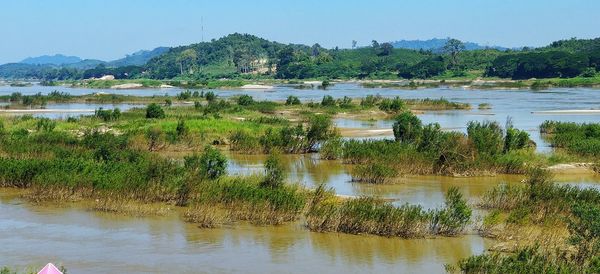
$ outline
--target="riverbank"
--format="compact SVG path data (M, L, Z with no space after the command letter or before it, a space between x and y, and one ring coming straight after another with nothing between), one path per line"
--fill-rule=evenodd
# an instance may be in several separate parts
M54 86L82 87L100 89L162 88L166 89L174 87L193 89L211 89L228 88L253 90L268 90L279 85L287 85L294 86L300 89L311 88L328 88L322 85L324 80L331 84L342 83L355 83L367 88L381 88L414 89L446 87L469 89L542 89L565 87L577 87L600 88L600 76L592 77L557 78L516 80L491 77L474 77L460 77L435 79L280 79L268 78L246 79L196 80L172 80L166 79L162 80L146 79L116 80L85 80L52 82Z

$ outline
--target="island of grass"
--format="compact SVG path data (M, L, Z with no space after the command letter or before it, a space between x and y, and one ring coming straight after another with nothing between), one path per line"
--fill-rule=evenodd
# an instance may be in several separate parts
M97 109L94 116L56 120L26 116L3 118L0 129L0 186L23 189L25 196L36 202L54 201L87 203L92 210L138 215L169 214L171 207L183 207L185 219L202 227L213 227L241 222L275 225L302 219L308 228L315 231L381 235L407 238L462 234L471 220L471 209L457 189L448 190L445 206L434 210L427 210L413 205L397 206L388 201L370 198L341 197L323 187L311 189L288 182L279 158L281 153L319 153L322 158L340 160L350 164L352 179L366 183L393 183L394 178L406 174L432 174L462 176L503 173L526 173L534 166L547 166L564 158L536 154L528 133L511 127L503 129L496 123L469 123L467 134L444 131L437 124L423 125L408 107L462 109L466 106L442 100L405 101L398 98L365 97L359 102L344 98L334 99L326 96L319 102L304 103L292 96L284 102L255 101L249 94L224 100L207 91L193 105L185 106L151 103L145 107L125 111ZM359 114L366 111L394 117L393 140L343 140L330 117L341 112ZM232 176L226 174L227 159L220 151L228 149L239 153L268 154L264 173L251 176ZM588 133L596 127L580 126L584 138L598 138ZM183 159L172 157L172 152L185 152Z

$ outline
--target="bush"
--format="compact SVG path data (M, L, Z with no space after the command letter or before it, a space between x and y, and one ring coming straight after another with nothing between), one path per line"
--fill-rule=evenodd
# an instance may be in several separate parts
M344 142L341 138L336 136L336 137L331 138L323 143L320 150L320 155L321 159L331 160L335 160L341 158L343 155L343 146Z
M472 214L472 210L468 205L462 194L456 187L452 187L447 191L445 199L446 207L442 210L439 211L434 214L432 222L432 229L435 234L448 235L456 235L462 232L470 220Z
M398 176L398 173L396 169L385 163L378 161L371 161L367 163L359 165L353 169L351 173L353 181L358 182L362 182L374 184L380 184L384 183L389 179Z
M397 113L404 110L405 109L405 105L403 101L398 97L393 98L395 99L391 99L387 98L383 99L379 105L379 109L383 111L394 113Z
M310 118L307 131L306 130L307 151L314 151L318 143L325 141L332 137L336 135L336 133L333 128L333 123L329 117L324 115L315 115Z
M393 125L393 130L396 141L407 143L416 144L421 140L423 128L420 119L410 112L404 112L396 117L396 121Z
M382 101L382 97L379 95L374 96L372 95L367 95L365 98L361 99L361 101L360 105L365 108L369 108L373 107L377 104Z
M188 90L181 92L176 96L178 100L187 100L191 98L192 97L192 93ZM197 94L197 91L195 91L195 94ZM197 97L199 96L195 96L193 97Z
M336 102L334 98L333 97L329 95L325 95L322 100L321 105L325 107L336 106Z
M584 69L580 76L583 77L588 78L595 77L597 73L596 68L592 67L590 67L585 69Z
M254 100L253 100L252 96L250 96L245 94L238 97L237 101L238 105L243 106L249 106L253 104L254 104Z
M50 132L54 130L56 126L56 122L48 118L41 118L37 120L36 127L37 131L43 131Z
M97 117L103 120L104 122L115 121L119 119L121 115L121 112L119 108L116 108L112 110L105 110L101 107L95 111L95 117Z
M217 97L214 92L210 91L209 91L204 94L204 98L209 102L213 102L214 101L218 98Z
M163 144L164 134L161 128L157 126L154 126L149 128L146 132L146 136L148 140L149 144L147 145L149 146L148 150L151 151L157 151L163 148L164 146Z
M276 152L272 152L268 157L265 162L266 175L264 179L261 183L261 186L266 187L275 188L279 188L284 184L285 176L285 172L280 155Z
M178 123L176 127L176 133L178 137L182 137L187 135L189 133L189 129L186 125L184 120L183 119L179 119L181 120L178 120Z
M248 132L240 129L239 129L232 132L229 136L230 150L245 153L257 153L262 151L261 146L260 148L259 138Z
M300 105L301 103L301 102L298 97L290 95L287 99L285 105Z
M162 119L166 117L164 110L158 104L155 103L149 104L146 109L146 118L151 119Z
M502 134L502 130L497 122L492 122L486 121L482 123L475 121L471 121L467 127L468 137L473 143L475 147L480 154L489 156L493 156L497 155L501 153L503 148L504 142Z
M350 97L346 96L345 95L342 99L338 99L337 104L342 108L351 108L352 106L352 99Z
M506 129L506 134L504 140L504 144L503 153L507 153L514 150L518 150L530 147L534 145L530 139L529 135L526 131L522 130L515 129L511 127Z
M204 151L199 160L199 167L200 175L205 178L213 180L225 175L227 171L227 167L228 163L226 157L218 150L208 145L204 150Z

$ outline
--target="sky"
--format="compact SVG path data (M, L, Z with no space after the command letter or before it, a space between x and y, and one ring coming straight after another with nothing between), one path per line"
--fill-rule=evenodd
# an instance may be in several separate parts
M294 1L272 0L37 0L0 0L0 63L17 62L27 57L58 53L94 59L113 60L142 49L150 49L160 46L175 46L207 41L237 32L253 34L267 39L285 43L319 44L325 47L349 48L353 39L360 45L368 45L372 39L381 42L408 39L423 39L453 37L461 40L508 47L529 46L542 46L559 39L600 37L600 1L596 0L350 0L308 0Z

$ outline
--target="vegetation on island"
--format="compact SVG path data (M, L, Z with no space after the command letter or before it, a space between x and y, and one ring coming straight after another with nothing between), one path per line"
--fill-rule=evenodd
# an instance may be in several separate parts
M480 206L488 211L479 232L486 237L492 237L509 243L510 249L493 251L463 259L456 265L446 265L447 272L476 273L596 273L598 269L598 259L600 254L598 250L600 206L600 192L596 189L554 184L549 172L535 167L524 182L514 185L499 185L485 195Z

